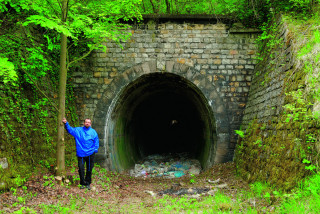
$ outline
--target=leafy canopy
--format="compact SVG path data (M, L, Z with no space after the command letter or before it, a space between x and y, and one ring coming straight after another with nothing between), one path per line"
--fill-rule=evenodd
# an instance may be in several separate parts
M58 44L61 32L68 37L68 57L67 62L69 67L74 63L88 56L91 51L97 49L106 49L103 43L110 39L119 43L123 40L127 40L130 35L129 26L122 21L141 20L142 17L138 9L141 0L68 0L67 19L64 23L62 20L61 1L55 0L0 0L0 13L6 18L15 16L18 21L13 22L15 31L9 33L14 35L19 39L10 38L10 34L2 35L1 43L2 50L6 50L9 47L16 47L24 41L17 41L24 37L33 46L23 45L28 47L23 48L23 53L19 50L5 51L0 51L0 59L5 63L1 63L4 68L0 75L4 77L3 70L10 71L6 77L5 81L14 80L15 69L19 68L23 69L37 79L37 76L44 76L52 69L48 61L54 61L54 66L58 65L58 57L60 49ZM43 36L47 43L46 45L43 41L35 41L35 37L31 31L35 26L39 26L37 30L43 32ZM55 57L48 59L46 51L51 52ZM10 65L10 61L17 65L13 67ZM36 74L32 74L33 70L38 70Z

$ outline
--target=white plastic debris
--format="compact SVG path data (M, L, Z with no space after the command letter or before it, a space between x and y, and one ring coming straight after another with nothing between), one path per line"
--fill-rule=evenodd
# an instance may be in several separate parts
M215 180L212 180L208 179L208 182L212 184L218 183L220 180L220 178L219 178Z
M143 162L135 164L135 167L129 171L130 176L139 177L143 176L144 177L157 177L174 178L178 178L189 174L198 175L201 170L201 165L199 161L194 159L190 159L187 153L180 153L178 154L168 154L160 155L156 154L152 155L146 157Z

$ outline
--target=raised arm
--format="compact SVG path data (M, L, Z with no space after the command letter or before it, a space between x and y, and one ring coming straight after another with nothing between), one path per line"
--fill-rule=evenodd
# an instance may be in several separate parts
M65 125L65 129L66 129L68 133L75 137L76 135L76 129L70 126L65 117L64 119L63 117L62 121Z

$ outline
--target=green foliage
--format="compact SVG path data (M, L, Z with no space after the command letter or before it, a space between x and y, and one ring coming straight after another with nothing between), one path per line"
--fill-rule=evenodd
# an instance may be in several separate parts
M270 187L270 185L264 182L255 182L250 185L250 189L254 192L254 194L258 196L258 197L262 197L268 193L269 193Z
M120 22L120 20L128 21L129 20L140 20L141 18L140 12L138 11L137 6L140 2L140 0L135 0L115 1L111 0L101 1L76 1L70 0L68 10L68 19L66 23L61 23L61 9L58 2L52 0L44 2L40 0L38 1L34 1L30 8L35 14L27 17L25 22L23 22L23 26L34 24L53 31L59 34L62 33L69 38L70 47L76 48L80 46L87 46L80 54L70 55L68 61L68 67L70 67L73 63L86 56L93 50L106 48L103 43L107 38L117 42L119 45L122 40L127 40L131 34L125 29L128 29L128 25ZM49 38L47 42L51 42Z
M235 130L235 132L238 136L239 134L239 137L244 138L245 136L244 132L241 130Z
M190 184L192 184L196 183L195 176L194 174L189 175L191 176L191 179L189 181Z
M286 115L286 119L285 122L287 122L287 123L291 121L295 122L298 121L303 121L300 123L302 128L305 123L311 122L309 121L313 119L313 117L308 110L313 104L309 101L307 101L304 97L304 90L300 89L296 90L298 91L292 91L286 94L286 95L291 97L293 101L283 106L285 110L284 113Z
M53 187L54 185L54 177L52 174L51 176L47 177L49 176L44 176L42 177L46 180L43 184L43 186L48 186Z
M3 81L6 85L8 82L12 82L14 84L18 77L17 76L16 72L14 68L14 64L12 62L8 61L8 58L0 58L0 78L3 78Z
M300 187L296 188L293 192L291 196L286 198L281 205L279 209L282 213L317 213L320 209L319 201L320 199L320 174L318 173L317 173L303 181L301 183Z
M9 186L14 184L11 178L12 174L28 176L38 166L50 169L55 162L56 144L54 137L56 133L57 97L58 92L57 88L59 75L60 47L60 34L62 33L68 36L68 54L67 61L68 69L76 68L78 62L86 57L95 49L105 49L106 37L119 43L129 38L130 34L128 27L123 21L140 20L141 16L137 7L141 0L131 0L83 1L69 0L68 19L65 23L61 22L61 9L59 1L49 0L45 1L37 0L33 1L25 0L0 0L1 33L0 38L0 77L1 101L0 114L1 129L0 144L6 148L1 152L1 156L7 157L10 165L10 170L6 171L4 179ZM69 120L77 121L75 112L73 90L72 86L68 83L67 90L66 106L68 106L66 113ZM67 165L74 161L74 143L69 136L66 136ZM68 81L71 77L71 73L68 73Z
M314 12L314 8L319 4L319 0L276 0L278 1L270 0L260 0L256 1L238 0L200 0L196 1L184 0L142 0L140 8L143 14L211 14L224 16L232 20L240 21L249 26L264 26L274 14L278 14L282 12L289 12L300 17L307 17Z

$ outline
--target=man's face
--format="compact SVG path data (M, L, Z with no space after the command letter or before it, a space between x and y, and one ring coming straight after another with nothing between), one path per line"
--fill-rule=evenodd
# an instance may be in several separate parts
M87 128L89 128L91 125L91 120L90 119L86 119L84 122L84 126Z

